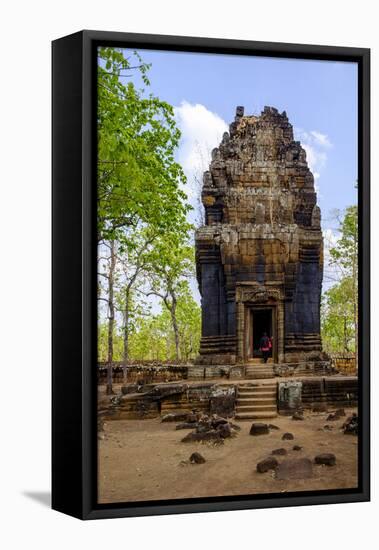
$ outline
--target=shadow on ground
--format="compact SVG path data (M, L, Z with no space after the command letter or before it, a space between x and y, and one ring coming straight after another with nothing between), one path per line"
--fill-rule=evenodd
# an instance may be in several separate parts
M42 505L47 507L51 507L51 493L47 491L24 491L22 494L26 497L27 497Z

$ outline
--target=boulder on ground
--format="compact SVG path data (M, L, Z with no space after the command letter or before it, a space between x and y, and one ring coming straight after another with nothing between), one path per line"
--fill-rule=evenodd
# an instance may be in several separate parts
M312 463L310 459L306 458L302 458L298 459L287 459L280 463L276 471L276 478L280 480L288 480L303 479L307 479L312 477L313 473Z
M304 419L303 412L301 411L295 411L295 412L292 417L292 420L299 421L305 420Z
M271 430L278 430L281 429L277 426L273 424L268 424L268 428Z
M257 463L257 464L256 468L258 473L264 473L270 470L275 470L278 466L278 461L273 457L269 457Z
M302 450L302 446L296 445L294 445L292 449L295 451L299 451Z
M283 434L282 439L283 440L292 440L294 439L294 435L291 433L287 432Z
M260 435L269 434L269 428L267 424L261 423L253 423L250 430L250 435L257 436L255 435Z
M317 455L314 460L316 464L318 464L330 466L334 466L336 463L336 458L334 454L332 453L323 453L318 455Z
M287 454L287 450L284 448L277 448L279 449L274 449L271 454L274 455L285 455Z
M192 463L201 464L206 462L205 458L198 452L195 452L191 454L190 458L190 462Z

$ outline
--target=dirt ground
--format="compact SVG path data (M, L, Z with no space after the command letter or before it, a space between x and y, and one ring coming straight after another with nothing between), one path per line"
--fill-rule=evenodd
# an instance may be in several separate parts
M99 502L103 503L233 495L239 495L347 488L357 487L357 458L358 442L356 436L344 435L340 428L346 417L334 422L326 422L327 413L305 413L305 421L294 421L289 417L279 416L269 421L281 429L271 431L269 435L249 436L252 421L238 421L241 430L235 438L226 439L223 445L215 446L208 443L182 443L181 439L191 430L175 430L175 423L161 423L160 419L108 421L99 444ZM289 452L286 456L276 456L278 462L291 458L307 457L313 461L316 454L330 451L336 455L336 466L313 465L313 478L301 480L278 480L272 471L263 474L256 471L256 464L271 454L272 450L283 447ZM196 451L200 452L207 461L203 464L189 464L189 456ZM282 434L287 431L294 434L294 441L281 441ZM302 451L293 451L294 444L302 446ZM348 417L356 409L345 409ZM333 428L330 432L322 428L327 424Z

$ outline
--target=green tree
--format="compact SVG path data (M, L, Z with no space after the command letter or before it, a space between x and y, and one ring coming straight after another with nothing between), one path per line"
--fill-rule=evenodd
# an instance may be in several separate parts
M350 298L353 293L353 282L351 277L346 277L325 292L322 302L322 324L321 322L323 343L327 352L336 353L344 352L349 353L354 351L355 347L354 303Z
M161 298L162 302L170 314L174 335L176 355L176 360L180 360L180 339L177 313L178 301L182 295L188 288L188 279L194 275L194 247L186 243L180 235L168 234L156 245L156 253L153 262L150 277L151 289L149 294L153 294Z
M340 237L337 242L335 247L331 248L330 253L332 265L337 265L342 275L339 285L342 285L346 295L341 294L341 299L345 305L352 304L355 341L354 346L356 357L356 361L358 361L358 210L356 205L347 207L343 216L339 221L339 225Z
M98 169L97 173L98 191L98 239L118 239L119 230L123 228L123 239L128 238L128 233L141 224L147 224L158 232L173 231L181 231L189 207L186 203L186 196L182 189L185 179L182 168L174 159L174 153L179 142L180 132L176 125L172 106L152 95L146 95L143 90L138 90L132 81L125 83L125 79L140 75L145 85L149 85L147 74L150 65L144 63L137 52L131 53L130 57L125 57L120 49L106 47L99 49L98 60ZM133 235L129 236L129 243L133 242Z

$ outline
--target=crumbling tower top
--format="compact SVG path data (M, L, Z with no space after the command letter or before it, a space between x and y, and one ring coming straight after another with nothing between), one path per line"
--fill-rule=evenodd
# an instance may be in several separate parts
M312 226L312 219L319 219L319 212L314 211L317 199L314 187L314 178L307 164L306 153L299 141L294 140L293 129L284 110L281 114L276 108L266 106L259 116L254 115L246 116L242 106L237 106L235 119L230 125L229 132L224 133L220 146L213 150L209 170L204 173L202 199L206 213L206 224L211 225L215 223L239 224L246 223L295 224L306 227Z

